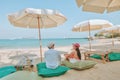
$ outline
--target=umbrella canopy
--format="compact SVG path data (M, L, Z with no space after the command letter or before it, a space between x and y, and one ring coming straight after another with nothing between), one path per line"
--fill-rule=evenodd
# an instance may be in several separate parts
M112 23L109 22L109 21L98 19L94 19L92 20L84 21L77 24L72 28L72 31L76 32L80 32L89 31L89 37L91 36L91 30L98 30L104 28L112 27ZM91 41L89 38L89 46L89 47L91 51Z
M8 14L8 18L11 24L17 27L28 28L38 28L39 35L40 45L40 52L41 62L42 60L42 44L41 39L40 28L48 28L55 27L62 24L67 20L63 14L56 10L44 9L39 9L27 8L25 9L24 9L18 12L10 14L9 16Z
M118 32L116 33L120 33L120 25L116 25L114 26L109 28L105 28L102 30L100 31L103 32L114 33Z
M112 23L108 22L110 21L99 19L92 19L94 20L89 20L81 22L77 24L73 27L72 31L79 32L89 31L89 27L90 29L91 30L98 30L103 28L107 28L112 26Z
M112 45L114 48L114 38L113 40L114 36L114 33L120 33L120 25L117 25L109 28L105 28L103 29L98 33L111 33L112 35Z
M9 15L8 14L8 18L11 24L12 24L16 27L21 27L26 28L24 27L29 28L38 28L38 19L39 17L40 28L48 28L55 27L59 25L64 23L66 20L65 16L58 11L57 10L43 9L39 9L27 8L20 11Z
M83 11L87 11L91 12L102 13L106 10L108 12L112 12L120 10L120 0L76 0L76 2L78 6L78 7L83 6Z

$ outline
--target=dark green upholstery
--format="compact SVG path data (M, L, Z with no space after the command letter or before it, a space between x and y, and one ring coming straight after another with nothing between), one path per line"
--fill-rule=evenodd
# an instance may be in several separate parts
M91 58L100 59L101 59L101 56L98 54L92 54L94 55L90 56Z
M55 69L51 69L47 68L46 67L45 63L40 63L38 64L37 65L38 75L40 75L46 77L58 76L63 74L69 70L69 68L64 66L59 66L59 67Z
M108 56L110 61L113 61L120 60L120 52L111 52L111 54L110 52Z
M0 70L0 78L1 78L10 74L14 72L16 72L16 68L13 66L4 66L6 67L1 67Z

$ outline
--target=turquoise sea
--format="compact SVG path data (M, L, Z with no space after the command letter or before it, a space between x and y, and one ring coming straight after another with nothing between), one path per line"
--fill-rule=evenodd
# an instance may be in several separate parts
M0 39L0 49L2 49L6 48L4 49L9 48L38 48L39 46L39 40L37 39ZM85 44L89 42L88 41L86 38L65 38L61 39L42 39L42 46L45 47L46 47L49 42L54 42L56 46L68 46L72 44L72 43L76 43L76 42L81 44Z

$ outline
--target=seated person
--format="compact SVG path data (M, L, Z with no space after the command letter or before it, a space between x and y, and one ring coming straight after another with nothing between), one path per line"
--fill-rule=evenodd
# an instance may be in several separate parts
M78 43L74 43L73 45L73 49L71 50L70 54L65 54L66 61L67 60L71 62L75 62L81 60L81 54L79 49L80 45Z
M44 57L45 55L45 59L46 67L52 69L56 69L61 63L61 55L59 54L62 54L58 51L54 50L54 48L55 44L53 43L49 43L48 47L49 49L49 50L45 52Z

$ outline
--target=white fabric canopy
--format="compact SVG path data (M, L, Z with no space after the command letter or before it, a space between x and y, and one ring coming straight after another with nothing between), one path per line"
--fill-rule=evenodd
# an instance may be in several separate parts
M17 27L21 27L26 28L24 27L31 28L38 28L38 19L39 17L40 28L48 28L55 27L61 24L62 24L67 20L65 16L58 11L57 10L43 9L39 9L28 8L21 10L21 11L11 14L8 15L8 20L9 18L10 23Z
M78 7L83 6L82 10L83 8L83 11L95 12L98 13L102 13L106 10L108 12L112 12L120 10L120 0L76 0L76 2L78 6Z

